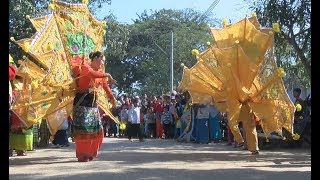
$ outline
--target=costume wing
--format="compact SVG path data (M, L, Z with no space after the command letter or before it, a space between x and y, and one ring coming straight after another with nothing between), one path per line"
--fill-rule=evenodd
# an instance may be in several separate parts
M88 55L91 51L102 50L103 44L103 37L105 33L105 23L96 20L89 11L86 4L74 4L57 1L52 1L53 10L51 14L42 17L29 19L37 31L31 38L20 40L15 42L31 57L24 61L19 73L26 79L26 87L22 94L21 98L14 103L13 110L30 126L35 123L39 123L43 117L47 119L49 130L53 136L66 118L72 113L73 101L76 90L75 80L72 76L72 68L74 59L81 57L83 63L87 63ZM106 113L110 112L110 107L100 102L102 98L108 104L106 93L98 93L98 101ZM112 116L115 121L117 120Z
M294 109L295 109L286 92L281 78L284 72L276 66L273 50L274 29L266 28L261 28L255 16L248 19L246 18L234 24L226 26L222 29L210 29L216 44L209 47L209 49L197 55L198 63L187 71L185 67L181 84L181 88L188 91L195 96L212 96L214 100L225 101L224 107L218 109L225 109L228 113L229 121L234 125L242 116L250 117L242 112L248 112L243 110L243 105L248 104L254 114L261 120L264 133L268 136L272 131L281 134L282 127L292 133L292 125ZM207 101L207 97L202 99L197 97L198 101ZM202 88L201 92L195 87Z

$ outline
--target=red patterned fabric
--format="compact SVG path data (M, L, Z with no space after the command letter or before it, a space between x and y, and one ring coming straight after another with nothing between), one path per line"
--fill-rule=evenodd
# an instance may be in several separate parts
M15 66L13 65L9 65L9 81L14 79L17 73L17 70Z
M99 149L100 149L103 139L103 130L98 134L79 134L74 137L76 148L76 156L78 159L93 158L97 157Z

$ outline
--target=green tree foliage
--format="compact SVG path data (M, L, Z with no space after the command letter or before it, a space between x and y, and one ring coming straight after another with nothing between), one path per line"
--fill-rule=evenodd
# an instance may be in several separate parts
M121 24L117 21L115 16L111 14L104 18L107 22L107 26L105 39L106 49L105 53L107 62L106 69L118 82L117 89L121 92L123 91L130 94L137 93L161 94L169 91L169 80L170 76L169 63L169 57L171 46L171 30L174 34L174 87L178 86L178 82L181 78L182 73L181 62L190 67L196 63L195 57L191 54L191 50L196 48L201 51L206 49L205 45L207 41L213 41L207 24L209 22L212 24L216 23L215 19L210 19L198 12L190 9L180 10L167 10L163 9L158 11L145 12L138 16L131 25ZM36 32L30 22L26 17L28 14L31 18L43 16L50 13L48 6L50 2L47 0L27 0L23 1L17 0L12 0L10 3L10 37L15 37L16 40L30 37ZM94 15L96 11L103 3L106 4L111 0L90 0L88 7ZM16 61L24 55L21 49L17 46L10 43L10 52ZM64 0L67 2L81 2L81 0Z
M311 69L311 26L310 22L311 8L311 0L255 0L251 9L256 11L260 23L264 26L272 27L272 23L278 22L282 32L275 34L275 51L277 55L277 61L278 65L284 67L287 74L285 80L286 85L290 87L297 85L302 85L306 87L310 87Z
M140 94L144 93L161 94L169 91L169 84L170 72L169 68L171 44L171 31L173 31L174 37L174 86L176 87L181 78L182 73L181 62L190 67L195 64L196 60L190 51L195 48L202 50L206 49L204 45L208 41L213 41L207 24L209 22L215 22L207 17L201 18L201 13L189 9L183 10L167 10L163 9L159 11L153 11L149 14L145 11L134 20L134 24L127 26L130 32L127 46L124 58L118 62L108 65L109 71L113 71L113 75L118 79L120 90L128 91L134 87L134 85L138 85Z

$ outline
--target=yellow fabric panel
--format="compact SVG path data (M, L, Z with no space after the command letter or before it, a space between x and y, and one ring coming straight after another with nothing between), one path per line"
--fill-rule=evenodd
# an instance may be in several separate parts
M30 19L30 20L32 24L36 30L36 31L40 31L44 26L49 16L50 15L46 15L41 17Z
M53 113L62 108L66 107L67 105L72 104L75 95L75 91L74 87L68 87L68 89L46 86L42 85L34 89L26 89L22 91L20 96L17 101L13 106L13 111L20 115L22 120L30 126L35 123L40 123L42 119L48 115Z
M20 88L16 89L17 91L18 92L16 98L15 96L15 100L12 105L12 111L15 111L16 115L17 115L21 118L19 119L23 119L23 122L25 122L24 119L27 119L28 111L28 107L25 107L24 104L28 103L31 97L31 90L30 79L26 78L23 78L21 75L22 79L21 78L19 82L16 78L14 81L13 80L15 86L16 82ZM22 87L21 85L22 82Z
M282 127L292 133L292 125L294 117L294 110L295 108L293 104L290 100L286 92L281 79L278 79L277 81L263 91L262 91L260 95L254 99L254 100L250 105L256 114L256 116L260 119L263 124L263 129L265 133L269 134L272 132L280 132Z
M27 38L16 41L16 45L17 43L24 51L28 52L31 44L34 38L34 37L30 38Z
M264 33L261 31L254 28L254 26L248 26L246 29L246 33L245 38L243 41L239 41L239 44L251 61L255 63L259 63L261 59L262 58L263 58L266 52L266 49L271 45L272 41L271 42L273 35L268 33L269 34Z
M209 66L218 68L216 67L218 67L217 61L215 57L214 53L211 49L210 47L209 49L208 49L201 53L200 54L201 59Z
M115 122L118 124L122 123L115 117L113 115L110 110L111 106L112 106L109 102L107 98L107 96L105 91L101 86L95 89L97 97L97 103L99 106L105 113L106 114Z
M62 2L54 2L55 8L55 18L57 23L59 27L60 32L63 36L62 37L64 44L67 44L67 41L66 34L69 33L84 32L89 35L92 39L96 46L94 51L102 51L102 49L104 41L103 37L105 28L103 24L99 21L95 19L93 15L90 12L86 4L73 4ZM69 22L72 24L73 28L68 28L66 25L67 22ZM70 57L72 55L68 54L66 54ZM69 12L67 13L61 13L63 12ZM91 25L90 23L92 23L92 27ZM66 52L68 52L67 50L66 48Z
M187 87L189 86L190 82L190 69L189 69L186 67L184 67L183 70L182 78L180 83L178 87L179 90L183 91L187 91Z
M210 72L212 72L210 67L206 65L207 64L202 61L198 61L190 70L192 75L197 77L205 81L210 85L213 90L217 91L221 91L222 89L222 83L220 79L215 76Z
M252 85L252 83L255 77L255 73L256 73L258 67L254 61L253 63L250 59L240 46L238 48L238 58L236 59L237 63L238 71L239 75L238 76L242 84L245 88L250 89Z
M183 91L189 91L191 96L192 102L195 103L213 103L212 100L212 95L215 94L215 100L213 101L219 101L219 103L217 103L217 107L222 110L222 108L225 112L225 105L222 93L224 91L218 92L212 88L211 84L206 83L211 81L212 80L202 73L207 72L208 69L201 72L201 67L203 68L207 65L206 64L202 62L198 62L193 68L192 66L192 76L191 74L191 70L185 67L184 66L183 74L181 82L179 86L179 89ZM199 70L198 74L199 76L195 76L194 73ZM219 82L220 84L221 86L221 82ZM203 78L198 77L200 76Z
M57 60L61 62L66 66L69 64L66 57L65 51L63 45L63 43L60 37L60 33L53 15L51 14L48 18L47 22L43 28L38 34L37 38L33 41L29 51L35 56L37 60L38 60L48 68L51 67L53 62L57 63ZM55 50L53 50L48 47L48 44L51 44L54 49Z
M71 69L69 65L66 60L61 58L57 52L53 51L52 52L51 51L52 55L53 62L52 60L51 65L50 72L43 81L44 84L54 87L58 87L72 84L73 83L73 79L71 75L72 74Z
M16 100L13 104L12 107L12 111L14 111L19 118L29 127L38 122L36 119L32 119L28 117L30 117L33 115L34 111L31 107L27 105L31 100L31 93L32 95L30 81L31 80L25 79L24 80L22 89L18 91L18 97L17 95Z
M59 129L63 122L67 119L70 114L71 116L73 105L71 101L65 108L63 108L58 110L53 113L49 114L46 118L47 118L48 126L48 128L51 134L56 134L56 133Z
M258 20L256 16L254 16L247 19L254 25L256 29L260 30L264 33L268 34L269 32L273 32L273 29L271 28L267 28L261 27L260 22L259 24Z
M240 102L235 99L231 98L227 98L226 104L227 102L227 107L226 111L228 114L228 123L232 132L235 136L235 141L237 141L239 143L243 142L243 139L240 133L238 125L239 124L239 120L240 112L242 105Z
M24 80L24 87L21 91L21 95L13 105L13 110L30 126L35 123L40 122L42 118L48 118L49 130L53 136L56 132L58 127L63 119L72 112L72 105L76 90L75 80L72 76L71 67L71 62L73 57L70 53L68 44L67 33L86 33L92 40L96 51L102 51L105 29L105 25L101 22L95 19L85 4L73 4L57 1L53 1L55 8L53 12L49 15L38 18L31 19L31 22L38 32L30 38L15 42L20 46L31 56L32 56L37 63L26 60L18 72ZM119 120L112 116L107 96L101 86L97 95L98 104L115 122L119 123ZM67 115L61 115L65 109ZM72 27L67 27L66 23Z
M285 90L282 79L278 75L273 50L274 46L273 41L274 36L272 28L261 28L255 16L248 19L244 19L234 24L232 24L222 29L210 29L216 44L200 54L197 58L201 61L189 69L185 68L180 86L180 88L189 91L194 102L210 102L210 96L217 102L225 102L223 107L218 109L225 109L228 113L229 121L232 126L232 131L237 131L237 124L241 118L249 118L248 114L243 114L242 106L250 107L252 111L261 121L264 132L268 135L272 132L276 132L280 134L283 127L292 133L292 126L294 110L294 105L290 100ZM237 45L236 40L240 41ZM241 137L237 139L240 141Z
M224 83L226 83L230 84L228 87L233 89L235 88L234 83L238 83L237 87L238 94L243 94L243 92L247 92L251 88L256 72L257 67L254 62L251 62L249 58L246 55L240 46L234 46L230 48L217 49L219 48L212 48L212 51L215 53L219 63L222 68L221 70L227 80L226 79ZM232 67L228 67L229 64ZM231 84L229 83L227 82L232 82Z
M36 79L41 80L45 77L46 73L44 69L40 68L40 67L30 60L26 59L27 60L24 60L23 64L19 67L17 75L27 78L25 77L27 76L32 79Z
M261 29L261 26L256 16L253 16L247 19L253 24L256 29Z
M203 104L207 103L209 104L213 104L213 100L212 96L211 96L204 94L194 92L190 92L191 99L193 104Z
M268 42L271 35L264 33L261 31L255 28L255 27L248 19L244 19L230 26L223 29L211 29L211 32L214 37L216 43L218 48L227 48L233 46L238 39L239 43L239 44L243 49L246 53L246 54L251 60L252 61L257 61L258 57L264 55L266 47L268 46L270 42Z
M197 78L191 77L191 73L190 69L186 68L184 68L182 81L181 82L179 86L179 89L183 91L191 91L199 93L208 94L209 91L210 93L210 89L208 89L207 85L206 87L202 80ZM190 80L193 78L193 81Z
M213 95L218 99L222 98L223 96L222 86L222 82L215 76L211 73L212 71L210 70L211 68L201 61L196 63L191 69L190 67L190 80L189 85L187 88L188 90L192 90L195 92L207 94L212 96Z
M217 48L225 48L230 47L235 44L236 39L237 40L242 41L244 37L245 33L245 25L246 21L244 18L243 20L222 29L217 29L211 28L211 34L213 35Z
M277 66L274 58L273 51L273 45L271 45L266 54L264 59L262 63L262 68L258 72L254 82L255 87L252 88L253 95L260 91L259 96L252 96L251 100L254 104L262 102L268 102L274 107L276 111L273 115L271 120L262 120L262 127L265 133L269 134L274 131L279 133L282 127L292 133L292 127L294 111L294 106L285 90L282 79L277 75ZM253 104L253 108L257 108ZM255 111L259 112L259 109ZM267 113L271 113L269 110Z
M218 79L223 83L227 81L228 79L223 75L222 70L223 72L221 65L217 60L215 55L216 51L212 50L216 47L213 47L209 49L200 54L201 58L204 62L203 64L206 66L210 73ZM221 86L221 88L224 88L224 86Z
M190 85L187 89L188 91L192 91L196 92L201 93L212 95L216 93L216 91L213 91L212 87L204 81L193 75L190 76L191 81Z
M220 112L226 112L227 108L226 101L224 100L217 101L211 96L207 94L200 93L193 91L189 91L190 97L191 95L191 100L193 104L204 104L206 103L214 105Z

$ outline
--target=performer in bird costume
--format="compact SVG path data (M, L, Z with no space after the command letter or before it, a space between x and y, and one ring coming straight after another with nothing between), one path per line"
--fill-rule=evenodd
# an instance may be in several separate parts
M111 75L105 72L103 52L103 37L106 32L106 22L96 20L90 12L87 6L86 1L80 4L74 4L53 0L49 6L52 12L48 15L36 18L32 18L28 17L37 31L35 35L31 37L17 41L12 37L11 40L20 46L27 54L18 71L25 80L24 83L30 86L21 91L22 96L15 102L12 109L25 121L28 127L36 123L40 123L42 119L47 119L48 125L51 135L54 135L65 120L72 112L73 118L74 132L76 147L76 156L80 162L92 160L96 156L102 141L101 137L102 131L98 106L110 117L117 123L121 123L111 113L110 108L116 105L116 101L108 85L116 82ZM86 125L82 124L86 121Z
M199 61L190 69L182 65L184 68L183 76L179 88L190 92L193 103L210 102L216 106L220 112L227 112L229 125L235 140L239 146L243 145L244 140L239 130L238 124L241 121L246 131L246 139L248 150L255 154L259 154L258 141L255 122L251 119L254 114L260 120L261 126L267 138L273 131L282 136L282 127L292 133L292 128L293 116L295 108L293 104L290 100L283 84L282 78L285 74L283 69L277 67L274 56L274 33L281 31L278 24L274 24L274 28L261 28L255 14L249 18L245 18L236 23L228 25L226 21L223 21L223 29L218 29L210 28L215 44L207 43L208 49L201 53L195 49L191 52Z

